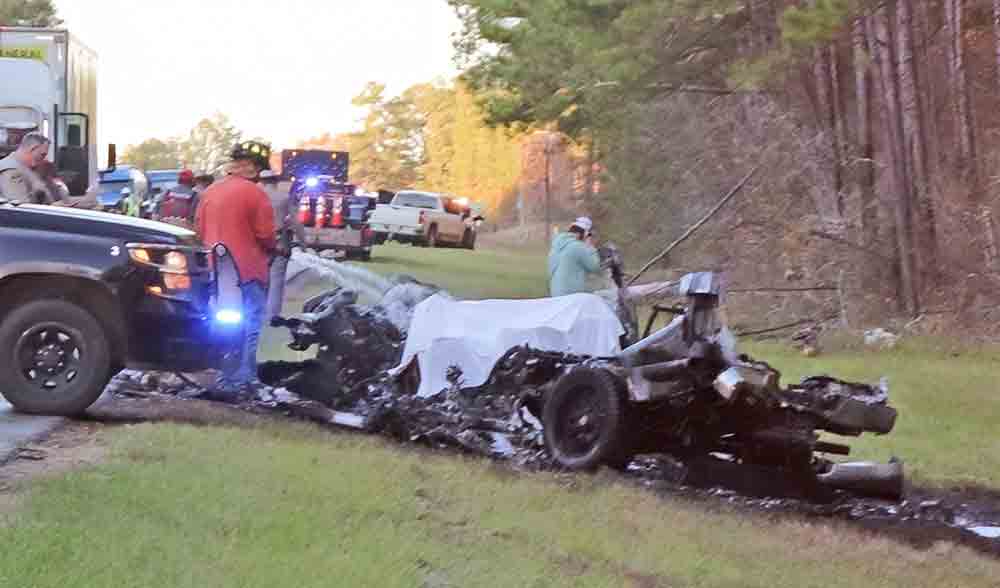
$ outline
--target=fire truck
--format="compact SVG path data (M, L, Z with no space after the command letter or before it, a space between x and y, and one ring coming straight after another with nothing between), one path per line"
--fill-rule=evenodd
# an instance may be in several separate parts
M367 223L369 215L377 203L377 199L367 194L358 187L348 182L349 154L345 152L318 150L287 150L282 152L282 176L291 182L290 195L292 202L298 202L298 220L303 225L306 238L304 245L320 251L330 250L343 252L347 258L369 261L376 236Z

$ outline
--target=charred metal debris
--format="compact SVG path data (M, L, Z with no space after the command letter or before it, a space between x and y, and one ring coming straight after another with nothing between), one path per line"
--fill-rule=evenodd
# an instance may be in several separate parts
M807 493L823 493L834 489L898 499L903 489L902 463L840 463L829 457L849 455L850 447L820 438L823 431L850 438L864 433L887 434L893 429L897 414L888 404L887 383L876 386L846 382L825 376L810 377L795 385L781 387L781 374L768 364L736 353L735 339L724 323L720 307L723 291L716 273L686 275L675 292L686 302L678 307L655 307L675 316L666 327L639 335L634 312L620 298L616 308L626 329L621 353L613 357L584 357L523 347L512 348L497 362L486 384L472 388L464 386L461 366L448 369L449 387L426 399L417 395L420 376L417 361L401 373L389 372L400 363L410 314L419 302L439 292L436 288L408 280L390 289L378 305L360 305L353 291L337 289L308 301L299 316L275 319L274 325L290 329L292 349L302 352L317 347L316 357L300 362L267 362L260 366L261 380L275 389L259 396L256 404L317 420L438 447L453 447L483 455L512 460L521 467L589 470L604 466L626 469L637 455L668 454L683 464L714 464L689 471L750 468L774 473Z

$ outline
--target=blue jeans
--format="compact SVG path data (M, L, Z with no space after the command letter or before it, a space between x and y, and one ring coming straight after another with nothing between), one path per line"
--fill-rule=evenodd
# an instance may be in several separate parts
M218 388L224 391L236 391L249 384L257 383L257 351L267 299L267 291L264 285L257 281L252 281L240 285L243 301L243 319L244 339L239 358L234 358L230 361L226 361L217 382Z

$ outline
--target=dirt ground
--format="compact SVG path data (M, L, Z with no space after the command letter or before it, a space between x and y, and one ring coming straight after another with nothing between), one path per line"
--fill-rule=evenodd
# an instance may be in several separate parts
M267 421L274 421L276 417L252 413L245 410L216 403L194 400L181 401L171 397L151 396L146 398L130 397L118 397L94 406L83 419L69 422L55 431L47 439L21 447L10 461L0 467L0 520L19 506L26 483L39 479L56 476L78 469L93 466L102 462L108 454L103 438L106 431L114 427L147 422L169 422L203 426L221 426L248 427Z
M680 485L671 472L654 463L648 469L634 470L625 475L655 492L670 496L686 496L712 510L723 504L779 517L827 520L835 524L845 524L924 549L943 543L962 544L994 557L1000 557L1000 543L970 534L954 522L964 516L994 520L1000 511L1000 491L985 488L909 489L905 501L898 504L847 497L829 504L817 504L795 499L755 498L727 490L691 488ZM167 422L204 426L250 427L287 420L284 416L210 402L152 394L119 396L94 406L83 420L73 421L56 431L46 440L26 446L8 463L0 468L0 522L18 507L27 482L98 464L108 456L103 434L114 427L147 422ZM498 462L497 467L515 475L514 468Z
M101 462L107 455L105 446L101 443L101 431L105 428L104 424L88 422L72 422L56 431L45 440L22 447L11 460L0 468L0 525L3 521L3 516L14 511L19 505L26 483L39 478L55 476L80 468L92 466Z

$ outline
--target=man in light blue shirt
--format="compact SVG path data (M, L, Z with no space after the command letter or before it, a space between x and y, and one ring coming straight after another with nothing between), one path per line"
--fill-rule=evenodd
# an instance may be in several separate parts
M591 235L593 223L590 218L580 217L571 226L568 232L559 234L553 241L548 260L548 267L550 282L550 294L554 297L586 292L586 280L588 275L601 273L600 259Z

